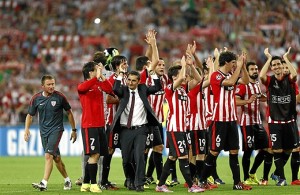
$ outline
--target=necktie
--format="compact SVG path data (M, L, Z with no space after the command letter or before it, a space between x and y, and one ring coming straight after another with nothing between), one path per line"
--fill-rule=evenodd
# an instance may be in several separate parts
M133 114L134 107L135 101L135 92L134 91L130 92L132 93L132 97L131 102L130 111L128 117L127 128L130 128L131 126Z

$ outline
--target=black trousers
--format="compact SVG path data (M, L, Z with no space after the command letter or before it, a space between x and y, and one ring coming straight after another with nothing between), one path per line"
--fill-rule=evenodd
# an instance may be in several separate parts
M148 128L147 126L143 126L141 127L136 129L132 129L122 128L120 135L121 150L123 162L123 167L124 173L126 177L127 178L134 179L129 175L132 175L132 168L129 166L132 166L132 162L134 161L136 166L135 165L135 169L134 182L135 186L143 186L144 184L145 172L145 163L144 156L145 144L147 136Z

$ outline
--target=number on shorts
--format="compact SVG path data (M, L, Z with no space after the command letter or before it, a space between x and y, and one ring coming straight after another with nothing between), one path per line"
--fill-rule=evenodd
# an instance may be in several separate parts
M153 133L147 135L147 140L149 141L153 141Z
M184 140L182 141L178 141L178 147L179 149L182 148L186 148L186 144ZM184 146L185 147L183 147L183 146Z
M249 144L253 142L254 142L254 137L250 136L247 136L247 143Z
M91 144L91 146L93 146L95 139L96 138L90 138Z
M204 139L199 139L199 143L200 147L202 147L206 145L206 140Z
M277 139L276 134L270 134L271 140L273 142L277 141Z
M120 134L116 133L114 135L114 140L118 141L119 139L119 135Z

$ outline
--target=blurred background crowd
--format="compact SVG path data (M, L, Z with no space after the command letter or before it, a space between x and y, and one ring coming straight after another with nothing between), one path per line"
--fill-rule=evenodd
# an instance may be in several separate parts
M77 93L77 84L83 80L81 69L84 63L91 60L95 52L110 47L115 47L119 49L120 53L128 58L130 68L134 69L135 58L145 53L147 45L144 40L147 29L154 29L158 32L157 39L160 57L164 58L167 66L182 56L187 44L195 40L197 44L197 53L202 60L213 53L214 48L221 48L225 46L237 53L245 50L248 54L248 59L256 62L261 67L266 60L263 51L267 46L272 55L283 55L289 46L293 47L289 58L297 69L300 64L300 1L293 0L152 0L0 0L0 125L16 125L24 122L29 101L32 95L40 90L40 79L43 74L53 74L56 78L57 84L56 89L64 93L69 100L73 109L76 121L79 122L81 111Z

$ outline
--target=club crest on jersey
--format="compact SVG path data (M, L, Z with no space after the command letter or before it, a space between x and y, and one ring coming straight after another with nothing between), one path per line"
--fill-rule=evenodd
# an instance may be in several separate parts
M273 85L274 88L279 89L279 86L276 80L275 81L275 85Z
M56 101L51 101L51 105L54 106L56 105Z
M222 78L222 77L219 73L216 77L217 80L221 80Z
M240 88L237 88L236 91L236 93L239 93L240 92Z

